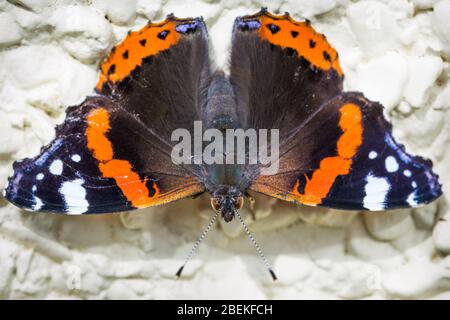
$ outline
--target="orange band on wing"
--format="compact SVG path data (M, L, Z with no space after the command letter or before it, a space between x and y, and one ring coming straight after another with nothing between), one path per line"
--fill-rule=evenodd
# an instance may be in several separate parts
M259 19L261 26L258 31L261 38L267 40L272 44L281 46L283 48L291 48L296 50L299 56L303 57L315 66L323 70L335 69L339 76L343 75L339 62L338 55L336 51L327 41L324 35L318 33L311 27L309 22L301 22L293 20L288 14L281 16L273 15L267 12L259 14Z
M99 168L103 175L106 177L114 178L117 184L127 199L131 202L134 207L145 207L155 201L159 194L159 189L154 181L152 186L155 191L154 195L150 199L149 195L149 191L146 185L146 178L143 182L138 174L133 171L129 161L113 159L107 162L99 164Z
M288 196L288 200L295 200L308 205L315 205L320 204L327 195L331 188L336 178L340 175L345 175L349 173L352 163L352 159L355 155L362 142L363 129L362 126L362 114L360 109L356 104L349 103L344 105L340 108L340 118L339 125L343 132L337 142L337 156L332 157L328 157L322 160L318 169L313 172L311 179L305 178L306 183L304 187L304 193L299 193L300 179L297 180L291 195Z
M110 128L109 123L109 116L108 112L104 109L97 109L92 111L89 115L87 119L88 127L86 128L87 144L88 148L92 151L95 158L100 161L110 161L113 157L113 151L112 146L110 142L105 135Z
M99 168L104 178L113 178L124 195L131 204L136 208L145 207L153 204L157 201L160 192L155 182L153 182L153 191L152 196L149 196L149 190L146 184L147 180L142 181L138 174L134 172L131 163L127 161L113 158L113 146L105 134L110 130L109 115L107 110L103 108L99 108L91 111L87 117L87 123L88 125L86 129L87 145L92 152L94 157L99 161Z
M175 28L177 24L175 20L166 20L160 23L151 23L147 25L140 30L135 32L130 32L126 38L112 50L108 58L100 65L101 73L96 86L96 90L100 90L106 81L110 81L114 83L127 77L134 70L141 65L144 58L154 55L162 51L167 49L178 42L180 35Z

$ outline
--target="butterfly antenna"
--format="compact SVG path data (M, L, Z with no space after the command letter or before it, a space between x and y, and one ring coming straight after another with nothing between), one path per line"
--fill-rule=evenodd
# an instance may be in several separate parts
M189 253L185 261L181 267L180 267L176 273L176 278L178 279L180 278L184 268L186 265L191 259L198 248L198 247L205 237L217 219L218 215L219 215L219 211L216 211L214 215L211 220L195 243L194 244Z
M262 251L261 248L253 236L250 232L241 215L236 210L236 214L238 218L243 226L246 233L247 233L248 237L253 244L257 251L261 259L268 270L273 280L276 281L277 277L275 273L271 267L266 257Z

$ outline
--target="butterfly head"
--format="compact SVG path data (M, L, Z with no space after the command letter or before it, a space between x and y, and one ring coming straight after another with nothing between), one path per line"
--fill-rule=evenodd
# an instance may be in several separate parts
M219 211L221 215L225 222L230 222L234 218L237 211L242 208L244 201L243 195L241 191L236 188L232 186L221 186L212 194L211 201L212 206L215 211Z

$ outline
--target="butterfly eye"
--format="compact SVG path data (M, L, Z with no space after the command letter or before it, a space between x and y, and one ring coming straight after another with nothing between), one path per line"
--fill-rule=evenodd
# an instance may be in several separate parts
M238 210L242 208L244 203L244 201L243 197L240 197L236 199L234 204L236 209Z
M219 203L218 199L214 198L211 198L211 205L214 210L218 211L220 208L220 201Z

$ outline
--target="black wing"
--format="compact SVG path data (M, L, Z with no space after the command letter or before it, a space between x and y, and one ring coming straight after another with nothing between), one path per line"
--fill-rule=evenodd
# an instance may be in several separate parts
M204 188L198 177L198 168L194 166L181 166L173 163L170 156L173 144L170 140L172 131L177 128L192 130L194 120L199 120L209 75L207 31L201 18L183 19L169 17L164 22L148 25L136 32L132 32L116 47L101 65L101 73L96 89L98 96L88 98L81 105L69 108L64 123L57 128L55 139L41 150L41 154L32 159L25 159L14 164L14 172L5 191L6 198L15 205L36 211L64 212L69 214L114 212L161 204L203 192Z
M280 129L279 171L275 174L263 175L262 165L247 165L244 174L252 190L290 201L311 205L318 205L342 209L363 210L380 210L415 206L435 200L441 193L441 186L431 168L431 162L408 154L392 137L391 126L383 117L381 105L369 101L360 94L342 92L343 75L339 63L337 53L326 40L324 36L315 32L308 22L297 22L287 15L275 16L263 10L259 14L237 18L234 26L231 69L231 81L235 87L241 120L246 128L265 129Z

